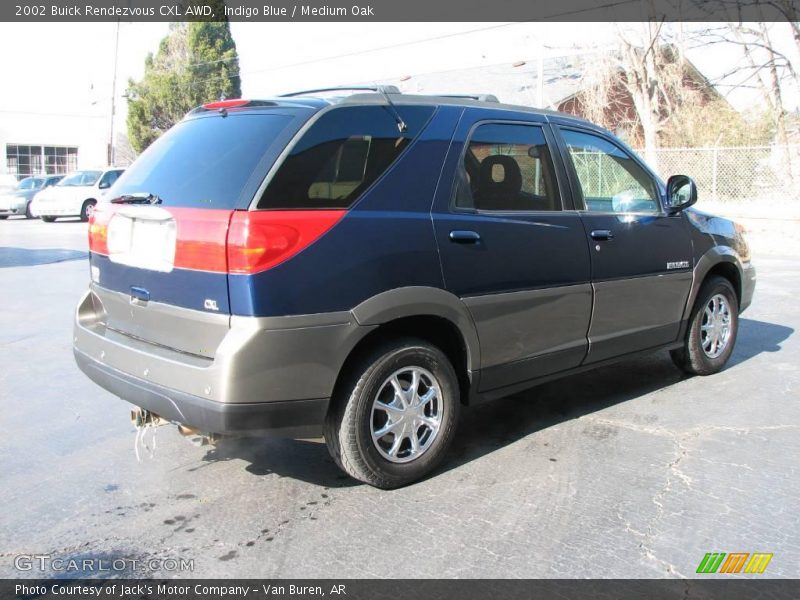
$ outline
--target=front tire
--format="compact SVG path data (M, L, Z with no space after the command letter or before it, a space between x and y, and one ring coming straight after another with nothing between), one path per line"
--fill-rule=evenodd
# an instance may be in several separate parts
M443 459L453 437L458 421L460 398L458 379L451 363L440 349L422 340L411 338L403 338L381 345L360 359L336 390L325 424L325 436L329 451L337 464L353 478L382 489L392 489L406 485L422 478L435 469Z
M35 218L31 211L31 202L28 202L26 205L25 215L26 219L31 219Z
M80 218L81 221L84 222L88 221L92 215L96 204L96 200L86 200L83 204L81 209Z
M691 315L683 348L671 351L671 356L676 365L688 373L699 375L709 375L720 371L728 361L733 351L738 331L738 321L739 307L736 293L730 282L722 277L713 277L704 283L700 290Z
M49 216L43 216L41 217L40 217L42 221L49 223L51 223L55 222L56 218L57 217Z

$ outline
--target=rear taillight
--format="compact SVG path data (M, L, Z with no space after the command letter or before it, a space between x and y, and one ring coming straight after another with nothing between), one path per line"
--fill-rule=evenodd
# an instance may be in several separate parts
M227 272L227 259L225 249L225 242L231 211L225 210L186 208L173 208L168 210L173 216L177 225L177 229L174 266L178 268L217 272Z
M231 220L227 243L228 269L229 273L248 274L260 272L275 266L300 252L318 239L341 219L346 211L342 210L309 210L305 211L235 211Z
M108 235L108 224L110 219L113 215L113 211L97 203L89 220L88 237L88 243L90 252L108 255L107 241Z
M177 207L166 210L173 215L176 226L173 266L177 268L226 273L251 274L266 270L292 257L317 240L340 220L347 211L341 210L274 211L234 211ZM94 253L109 255L109 224L118 207L105 206L101 209L98 204L89 222L89 250Z

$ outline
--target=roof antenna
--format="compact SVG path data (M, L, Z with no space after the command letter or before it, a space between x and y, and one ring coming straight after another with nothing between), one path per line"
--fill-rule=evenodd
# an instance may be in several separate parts
M398 112L388 93L386 86L378 85L375 89L381 94L382 94L388 105L387 107L396 121L399 132L403 133L408 129L407 125Z

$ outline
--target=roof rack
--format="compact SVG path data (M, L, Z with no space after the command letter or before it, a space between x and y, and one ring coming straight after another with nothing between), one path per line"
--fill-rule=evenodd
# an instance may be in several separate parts
M377 85L373 86L348 86L323 88L304 90L280 95L279 97L290 97L303 96L323 92L350 91L370 91L383 94L400 94L400 90L396 86L388 85Z
M491 94L431 94L439 97L448 98L457 98L472 99L477 101L499 103L498 99L495 95Z

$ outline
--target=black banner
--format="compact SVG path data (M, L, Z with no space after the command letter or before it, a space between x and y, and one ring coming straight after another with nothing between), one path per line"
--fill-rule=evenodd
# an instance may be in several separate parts
M93 598L103 600L155 600L194 599L233 600L247 599L262 600L315 600L321 598L349 600L411 599L416 600L539 600L582 598L628 600L695 599L699 600L720 599L730 600L762 598L795 600L800 592L800 580L722 579L655 580L341 580L175 580L0 580L0 598L73 600Z
M262 22L319 21L323 22L352 21L376 22L567 21L794 21L798 18L798 0L558 0L461 0L454 2L419 0L228 0L224 1L199 0L12 0L0 3L0 21L40 22L159 21L221 20Z

